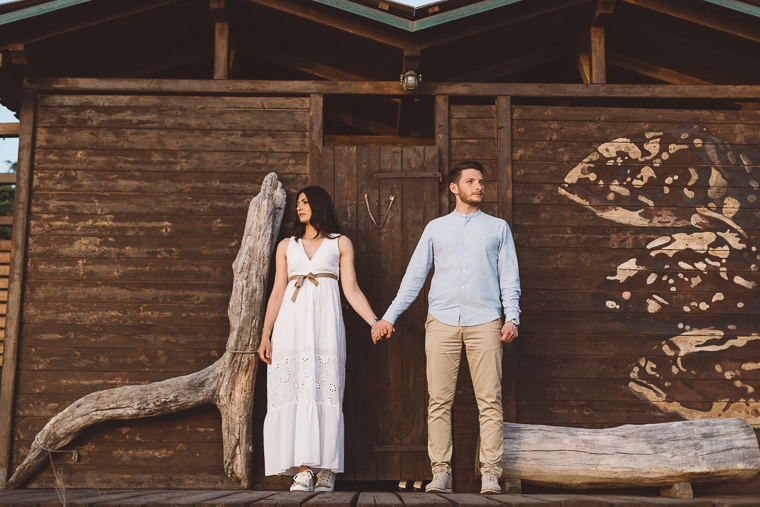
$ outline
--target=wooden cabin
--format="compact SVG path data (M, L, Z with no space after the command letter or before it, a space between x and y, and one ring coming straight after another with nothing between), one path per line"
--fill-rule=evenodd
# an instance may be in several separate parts
M275 171L291 199L280 237L289 236L297 189L319 183L332 193L344 230L356 246L359 283L380 315L391 302L424 224L452 209L445 174L454 163L474 158L486 165L487 195L484 211L509 221L517 244L523 293L520 337L505 353L504 412L507 421L594 428L707 418L740 417L760 428L760 43L760 0L444 0L414 10L388 0L22 0L0 5L0 102L20 116L20 147L0 403L0 477L3 483L25 456L37 432L53 416L84 394L117 386L148 383L201 370L224 353L232 270L249 202L267 173ZM347 307L346 468L338 487L389 488L398 482L430 479L426 442L426 393L423 333L426 299L423 293L397 324L393 339L374 346L366 325ZM79 451L77 463L64 453L53 458L69 488L240 488L223 472L220 415L212 406L161 417L108 423L88 429L66 448ZM463 361L454 408L454 487L461 492L476 490L477 411L466 365ZM264 477L260 431L255 440L255 488L284 489L290 478ZM760 478L742 483L696 486L696 493L760 494ZM265 368L259 369L253 418L261 428L266 408ZM32 489L55 485L50 465L43 467L25 486ZM404 90L398 76L411 70L422 77L417 91Z

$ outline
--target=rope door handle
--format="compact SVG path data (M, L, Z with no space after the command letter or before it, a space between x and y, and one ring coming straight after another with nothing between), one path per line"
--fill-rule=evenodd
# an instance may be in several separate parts
M395 200L395 196L390 196L390 202L384 217L379 225L373 215L370 209L370 205L368 199L368 194L365 194L365 202L369 216L373 223L377 229L382 229L388 217L392 207Z

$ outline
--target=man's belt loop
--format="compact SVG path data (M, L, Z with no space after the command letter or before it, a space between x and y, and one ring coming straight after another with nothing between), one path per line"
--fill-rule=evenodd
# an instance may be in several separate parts
M291 299L295 303L298 294L303 283L305 279L310 280L316 287L319 284L316 278L330 278L338 280L337 276L331 273L319 273L317 274L309 273L305 275L295 275L290 277L288 281L296 280L295 289L294 293Z

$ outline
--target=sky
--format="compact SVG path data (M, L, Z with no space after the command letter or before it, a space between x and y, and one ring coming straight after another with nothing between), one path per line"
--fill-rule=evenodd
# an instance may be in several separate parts
M18 138L0 138L0 172L8 172L8 164L4 161L9 160L13 162L17 161L18 149ZM1 106L0 107L0 123L5 123L18 122L18 120L11 111Z

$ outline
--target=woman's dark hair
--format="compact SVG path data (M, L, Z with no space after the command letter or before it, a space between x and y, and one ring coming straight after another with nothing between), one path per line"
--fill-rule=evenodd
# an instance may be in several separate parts
M327 238L332 238L341 233L332 200L328 192L320 186L307 186L299 191L296 195L298 200L301 194L305 195L311 210L310 225L316 229L318 234L324 234ZM294 222L294 229L296 238L303 238L306 231L306 224L302 223L296 214Z

